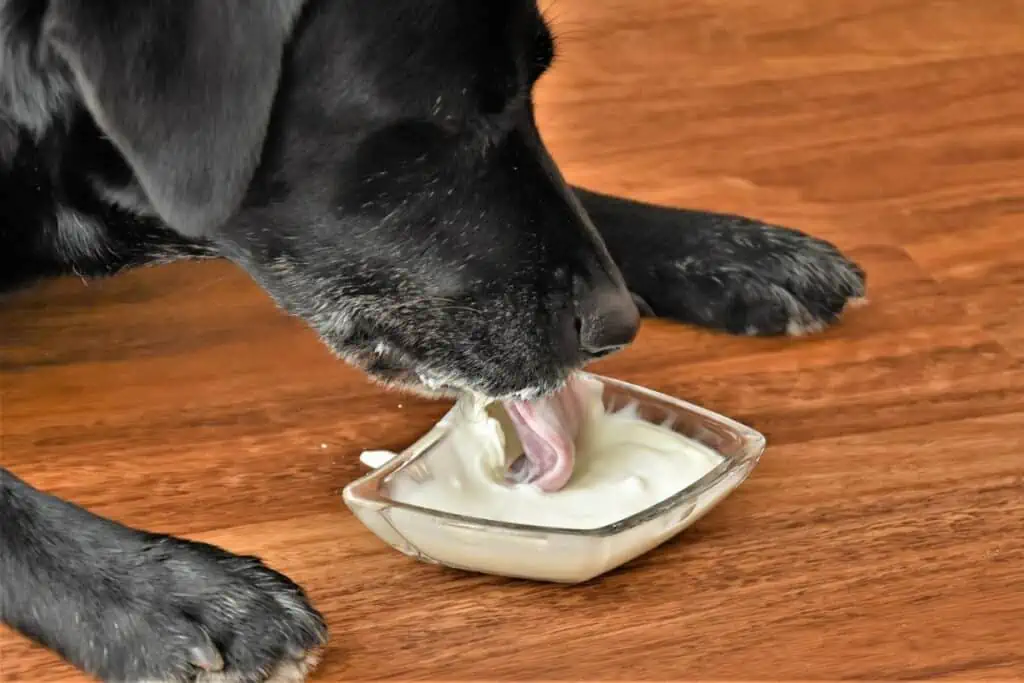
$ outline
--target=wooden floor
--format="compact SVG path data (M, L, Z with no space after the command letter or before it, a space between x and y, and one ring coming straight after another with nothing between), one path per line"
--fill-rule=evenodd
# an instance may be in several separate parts
M338 490L362 472L355 455L364 447L400 448L422 432L446 406L381 392L328 356L308 330L280 315L253 284L226 264L169 266L103 283L60 282L17 298L2 314L3 463L32 483L134 525L190 536L261 556L305 585L330 622L334 641L316 681L362 678L705 678L1024 677L1024 88L1024 0L556 0L549 12L562 37L560 63L540 88L542 128L569 179L600 189L681 205L739 212L806 229L848 249L869 271L871 304L825 335L800 342L732 339L667 324L648 323L635 347L600 366L599 370L701 403L763 429L771 442L762 463L744 487L684 536L594 584L569 589L467 575L418 564L384 547L343 508ZM2 631L0 669L4 682L80 681L53 656Z

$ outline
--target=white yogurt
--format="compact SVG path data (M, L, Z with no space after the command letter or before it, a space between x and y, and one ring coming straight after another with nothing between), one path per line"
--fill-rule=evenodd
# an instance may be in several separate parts
M421 507L475 518L535 526L574 529L595 529L617 522L661 502L704 476L722 462L723 457L711 449L672 430L640 419L633 410L605 413L599 394L595 394L577 444L575 470L566 488L549 494L529 484L510 485L503 478L509 462L523 452L513 429L500 410L478 411L471 419L454 421L448 434L416 463L390 477L389 494L394 500Z

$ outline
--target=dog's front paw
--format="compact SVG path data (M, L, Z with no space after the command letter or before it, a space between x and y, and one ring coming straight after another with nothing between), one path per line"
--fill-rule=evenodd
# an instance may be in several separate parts
M106 681L121 683L300 683L317 663L319 651L326 642L326 626L320 614L312 607L301 589L285 576L265 566L256 558L235 556L213 546L165 537L154 537L128 558L132 565L128 575L119 575L122 567L116 567L108 583L88 607L93 624L79 624L90 630L81 634L80 666Z
M627 278L630 286L654 314L735 334L756 335L801 335L819 331L836 321L847 307L862 300L865 294L865 275L861 268L827 242L793 230L763 224L741 218L717 216L691 231L670 236L664 232L659 235L664 244L645 250L648 262L638 276L636 263L630 270L636 276Z

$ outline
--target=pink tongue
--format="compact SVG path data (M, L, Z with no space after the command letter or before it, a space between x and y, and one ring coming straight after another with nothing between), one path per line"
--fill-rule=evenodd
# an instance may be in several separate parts
M514 462L510 470L510 477L517 481L531 483L546 491L557 491L566 485L573 472L575 445L584 417L584 388L578 379L571 377L565 388L553 395L534 401L505 401L504 406L524 448L524 457Z

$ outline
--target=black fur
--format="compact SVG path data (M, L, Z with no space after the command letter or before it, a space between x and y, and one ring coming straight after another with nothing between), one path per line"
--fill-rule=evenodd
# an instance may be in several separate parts
M569 187L546 152L533 119L531 89L554 57L554 42L532 0L263 0L0 0L0 290L59 275L103 276L131 267L184 258L224 257L244 268L288 312L312 325L334 351L385 383L437 394L471 389L497 398L534 396L555 389L573 369L632 340L639 305L645 312L735 333L772 334L812 332L835 320L849 301L863 295L864 274L830 245L797 232L738 217L651 206ZM323 621L295 584L252 558L241 558L210 546L129 529L43 494L0 467L0 618L105 681L132 683L297 681L303 678L326 638Z

